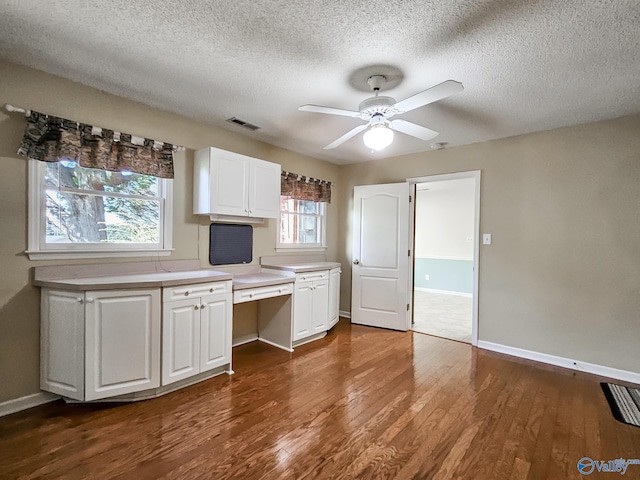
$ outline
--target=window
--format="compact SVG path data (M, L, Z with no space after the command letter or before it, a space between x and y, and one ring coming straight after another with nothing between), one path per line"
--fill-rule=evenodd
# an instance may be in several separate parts
M29 246L28 253L30 258L63 258L69 256L82 257L131 256L169 254L171 249L172 181L147 175L125 172L115 172L85 168L71 161L45 162L30 160L29 169L30 182L29 225Z
M326 221L325 212L325 203L293 199L287 196L281 196L280 205L281 210L278 233L278 242L277 247L284 249L317 249L326 247L325 234Z

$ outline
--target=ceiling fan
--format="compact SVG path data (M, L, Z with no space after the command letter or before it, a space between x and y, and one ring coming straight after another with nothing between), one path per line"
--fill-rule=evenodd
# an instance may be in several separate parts
M378 95L386 80L383 75L374 75L368 78L367 82L374 92L374 96L363 101L359 106L359 111L346 110L329 107L313 105L301 105L298 110L303 111L345 116L359 118L368 122L354 128L333 142L325 146L324 149L333 149L367 129L363 137L364 145L374 150L380 150L393 143L393 130L427 141L435 137L439 133L432 130L402 119L388 120L393 116L402 114L450 96L463 90L462 84L451 79L398 102L393 97Z

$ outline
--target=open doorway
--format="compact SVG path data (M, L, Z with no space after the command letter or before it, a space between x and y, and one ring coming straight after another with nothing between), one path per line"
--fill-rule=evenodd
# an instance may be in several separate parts
M413 316L412 329L417 332L468 343L477 343L477 257L479 204L479 172L465 172L460 174L442 175L415 180L415 200L413 274Z

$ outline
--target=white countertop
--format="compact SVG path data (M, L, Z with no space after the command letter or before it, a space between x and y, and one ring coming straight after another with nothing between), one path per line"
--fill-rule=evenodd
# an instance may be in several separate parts
M72 265L35 267L33 285L41 287L75 291L166 287L233 280L233 290L239 290L291 283L295 280L290 273L319 271L339 267L340 263L323 261L323 258L296 257L291 256L284 262L262 264L262 267L282 271L282 275L275 272L261 273L259 265L222 266L218 269L200 269L197 261L137 262L118 264Z
M289 261L285 261L271 262L265 259L261 260L261 267L271 269L280 270L297 273L318 271L325 270L329 270L335 268L340 268L341 264L337 262L323 261L296 261L297 259L293 255Z
M292 283L296 280L293 277L267 273L255 273L251 274L247 274L234 276L233 281L233 291L254 288L288 283Z
M74 278L35 279L33 284L42 287L81 291L89 290L163 287L230 280L234 277L230 274L213 270L201 269L203 270L191 270L167 272L155 272L137 273Z
M333 268L339 268L342 266L337 262L328 262L324 255L319 255L314 254L310 255L272 255L259 258L261 268L268 268L274 270L279 270L296 273L309 272L316 272L322 270L330 270Z

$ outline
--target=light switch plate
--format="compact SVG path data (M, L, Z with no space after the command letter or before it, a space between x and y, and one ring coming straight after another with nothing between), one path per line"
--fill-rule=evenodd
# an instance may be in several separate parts
M487 234L483 234L483 244L486 245L491 245L492 241L492 235L489 233L485 233Z

